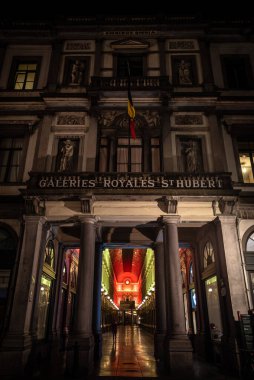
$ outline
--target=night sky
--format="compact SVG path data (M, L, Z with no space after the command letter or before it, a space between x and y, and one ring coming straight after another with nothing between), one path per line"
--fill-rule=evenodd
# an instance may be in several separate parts
M5 9L1 9L1 14L0 18L6 17L30 19L51 18L61 15L76 16L101 14L102 15L112 14L133 15L143 14L152 15L157 14L178 15L176 14L187 15L197 14L207 18L231 18L236 16L245 17L254 17L251 8L251 0L236 0L232 1L226 0L209 0L205 1L195 0L153 0L118 0L90 0L77 1L55 0L45 0L43 1L27 0L23 2L5 2Z

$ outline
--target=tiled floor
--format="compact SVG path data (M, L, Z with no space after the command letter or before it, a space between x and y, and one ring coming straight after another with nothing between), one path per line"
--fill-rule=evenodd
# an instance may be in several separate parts
M107 333L103 334L102 358L95 369L95 373L99 376L117 376L140 377L157 377L158 375L156 361L154 357L153 346L153 339L152 335L140 330L137 326L118 326L118 332L117 334L116 343L113 343L112 333Z
M108 333L103 334L102 359L95 365L95 369L91 378L97 378L99 376L109 379L112 377L127 377L132 378L137 377L156 378L174 380L236 380L236 378L224 375L216 367L200 361L193 359L193 372L180 377L172 374L166 373L158 368L158 364L154 357L154 344L152 335L140 329L136 326L119 326L116 341L114 345L112 334Z

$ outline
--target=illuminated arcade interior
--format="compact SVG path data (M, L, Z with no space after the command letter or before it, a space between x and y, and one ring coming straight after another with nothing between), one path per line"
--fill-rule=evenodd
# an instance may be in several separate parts
M107 248L103 250L102 269L102 282L101 286L102 302L102 327L106 325L112 318L112 314L116 313L119 322L128 323L138 322L141 312L138 316L137 310L145 308L147 313L150 311L151 316L148 318L152 324L155 324L155 282L154 259L154 251L150 248ZM124 320L119 320L121 314Z

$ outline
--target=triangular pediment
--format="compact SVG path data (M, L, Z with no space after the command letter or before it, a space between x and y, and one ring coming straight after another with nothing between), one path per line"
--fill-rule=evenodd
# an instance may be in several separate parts
M149 47L149 43L146 41L141 40L129 39L128 40L124 39L125 40L120 40L112 42L111 44L111 48L114 49L146 49Z

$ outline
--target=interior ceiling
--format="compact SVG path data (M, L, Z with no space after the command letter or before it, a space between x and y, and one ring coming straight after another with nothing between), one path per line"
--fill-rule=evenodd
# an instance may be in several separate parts
M119 248L115 249L110 249L110 255L115 275L117 282L123 282L126 277L131 277L131 281L138 282L141 271L145 257L146 249L142 249L136 248L132 249Z

